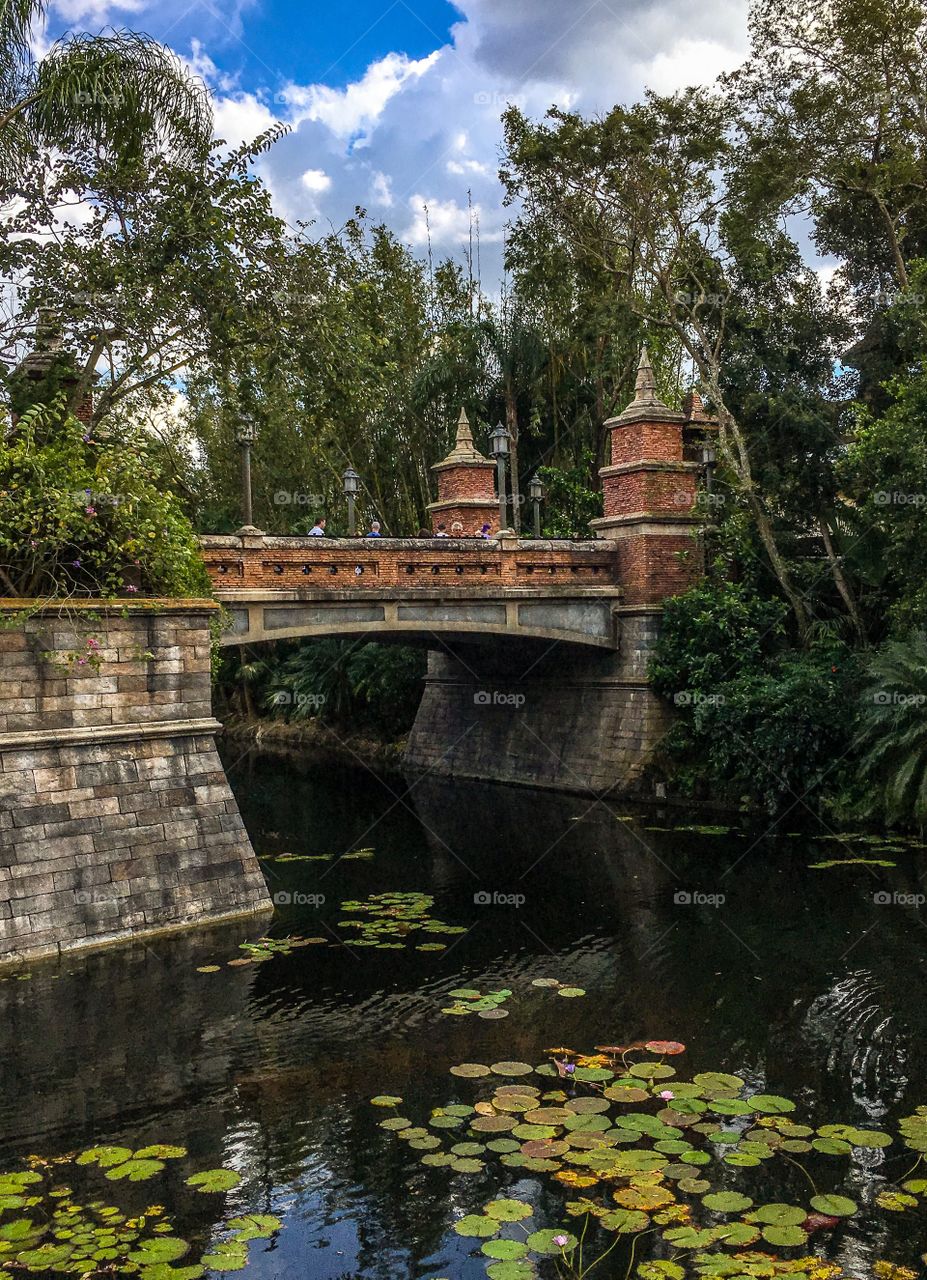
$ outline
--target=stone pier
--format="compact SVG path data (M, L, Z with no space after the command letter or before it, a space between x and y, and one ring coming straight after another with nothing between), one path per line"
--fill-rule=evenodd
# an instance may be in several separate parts
M156 600L118 605L87 601L41 607L34 601L0 600L0 953L0 960L54 953L197 923L271 910L265 883L217 754L210 693L210 623L218 610L214 602Z
M403 760L410 772L564 790L568 792L631 794L640 792L647 765L673 721L669 707L655 695L647 679L647 665L658 634L660 610L644 608L617 609L619 652L597 652L560 644L497 647L459 646L430 651L423 697Z

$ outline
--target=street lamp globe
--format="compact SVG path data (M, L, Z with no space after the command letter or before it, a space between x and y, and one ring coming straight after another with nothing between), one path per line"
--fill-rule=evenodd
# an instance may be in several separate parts
M343 491L346 496L354 496L359 492L360 478L358 474L350 465L343 474Z
M498 459L505 458L509 452L509 443L510 437L509 433L503 424L499 423L494 429L490 437L490 451L493 457Z
M539 502L543 499L544 495L543 485L538 476L534 475L529 483L529 496L532 501Z

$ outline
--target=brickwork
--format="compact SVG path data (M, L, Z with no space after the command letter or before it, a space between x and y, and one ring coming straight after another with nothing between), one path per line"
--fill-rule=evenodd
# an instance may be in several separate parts
M454 539L342 539L205 536L201 539L206 567L217 590L297 589L309 593L356 593L420 587L433 589L438 582L457 587L538 587L544 574L550 583L580 585L619 586L615 543L601 539L587 542Z
M495 487L495 464L476 450L466 413L461 409L454 448L446 458L432 467L437 479L438 500L428 506L434 533L443 524L447 533L465 537L479 535L484 524L489 525L491 530L498 530L498 503Z
M44 610L0 636L0 958L61 950L268 907L265 884L216 751L210 697L209 603L152 602L121 615L94 602L92 621L76 606L66 619ZM9 616L14 602L0 602L0 611Z

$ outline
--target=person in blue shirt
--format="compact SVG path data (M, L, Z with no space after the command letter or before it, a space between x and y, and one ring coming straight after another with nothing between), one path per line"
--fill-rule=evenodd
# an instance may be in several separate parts
M380 523L377 521L373 521L369 532L364 536L368 538L381 536L380 527Z
M308 536L320 537L325 536L325 531L326 519L323 517L318 517L311 529Z

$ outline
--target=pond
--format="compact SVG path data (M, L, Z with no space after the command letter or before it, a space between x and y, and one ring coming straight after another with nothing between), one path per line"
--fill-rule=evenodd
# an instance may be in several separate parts
M606 801L287 763L249 755L230 775L277 904L273 922L246 922L118 948L1 975L0 1128L6 1172L32 1171L33 1181L0 1179L0 1259L19 1259L0 1276L34 1273L120 1271L129 1247L145 1280L194 1280L203 1254L207 1272L239 1271L251 1279L461 1280L578 1274L613 1244L592 1274L608 1280L644 1264L646 1280L696 1275L774 1275L814 1253L863 1278L883 1259L918 1271L927 1243L923 1150L927 1150L927 1067L923 850L915 844L781 824L745 831L706 827L703 815L638 813ZM188 1183L195 1171L231 1170L226 1182ZM30 1254L9 1224L25 1221L33 1232Z

